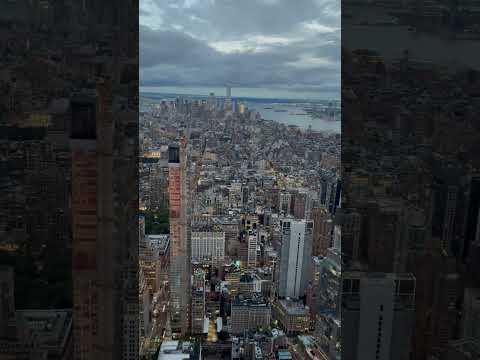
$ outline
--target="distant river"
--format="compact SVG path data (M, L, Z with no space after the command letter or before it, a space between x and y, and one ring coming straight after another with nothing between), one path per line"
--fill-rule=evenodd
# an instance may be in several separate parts
M368 6L357 6L349 5L351 18L342 19L342 27L344 31L342 35L342 44L348 49L368 49L377 51L388 60L394 60L403 57L404 51L409 50L412 58L425 61L430 61L454 69L465 67L479 68L479 63L476 56L480 50L480 40L456 40L437 34L411 31L408 26L358 25L363 22L370 22L390 19L385 10Z
M337 133L341 133L341 121L331 121L323 119L314 118L305 112L303 106L295 106L283 104L259 104L261 103L251 104L247 103L248 107L255 108L261 115L264 120L271 120L288 125L295 125L302 129L307 129L310 125L313 130ZM265 107L272 108L274 109L265 109ZM274 110L282 110L281 112Z

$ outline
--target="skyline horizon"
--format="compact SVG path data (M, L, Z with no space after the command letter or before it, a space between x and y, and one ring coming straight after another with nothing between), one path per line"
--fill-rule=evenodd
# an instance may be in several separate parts
M231 97L234 99L248 99L271 100L277 99L278 100L301 101L311 102L324 101L332 101L339 102L342 98L336 92L330 93L318 92L294 89L282 88L256 87L232 87L232 92ZM139 95L147 94L170 95L185 95L199 97L208 97L211 92L218 98L226 98L226 87L219 86L139 86ZM318 96L322 94L325 96Z
M271 91L270 90L267 97L251 97L256 94L250 93L246 96L231 94L230 99L238 103L243 104L249 108L255 110L261 115L262 119L273 121L286 125L292 125L304 130L310 129L316 131L331 133L341 134L341 123L338 119L333 121L321 117L315 116L305 111L306 108L320 106L333 106L338 109L341 103L339 99L326 98L322 99L310 99L297 97L296 99L281 97L271 97ZM226 88L217 87L215 88L210 87L194 88L189 87L182 93L178 93L179 88L169 89L178 91L177 93L161 91L155 92L151 92L139 91L141 109L146 109L153 103L160 103L160 101L173 101L179 98L188 101L209 101L209 94L212 89L219 90L219 93L214 92L216 100L227 101ZM202 91L202 95L197 93Z

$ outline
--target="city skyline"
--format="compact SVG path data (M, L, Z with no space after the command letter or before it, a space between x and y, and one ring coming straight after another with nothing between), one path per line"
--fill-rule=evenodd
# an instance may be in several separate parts
M0 16L0 170L1 201L0 232L0 359L89 360L221 360L480 360L480 161L478 157L480 120L475 109L480 100L480 72L473 56L480 43L480 9L474 0L345 1L327 0L7 0Z
M314 88L306 88L296 89L287 87L283 88L253 87L232 87L232 98L247 98L261 100L268 100L275 99L304 102L340 101L340 94L335 91L331 92L329 91L319 92ZM211 86L207 87L201 86L141 86L139 92L141 96L146 94L163 95L167 94L196 97L206 97L213 92L217 97L225 97L225 86Z
M163 341L159 353L167 355L169 346L178 350L180 342L200 345L203 359L248 359L253 350L260 356L270 359L280 350L293 354L299 343L295 336L310 334L310 339L317 339L314 330L340 320L338 312L328 319L317 318L316 293L326 299L338 292L338 286L320 287L311 270L315 256L332 253L329 263L339 267L334 257L338 250L331 248L332 234L312 225L311 215L323 208L332 217L339 203L341 188L339 184L340 137L338 133L281 121L282 116L303 116L322 123L339 124L336 118L340 111L338 103L330 101L294 105L264 104L231 97L235 89L226 84L219 95L211 93L205 98L188 96L146 97L141 94L140 137L140 206L145 216L145 231L140 237L147 240L146 247L154 250L157 246L151 239L162 235L162 224L169 223L170 256L165 264L163 254L156 261L158 271L152 271L149 255L140 255L140 273L156 285L150 286L147 279L140 288L141 308L141 336L140 347L142 356L157 351L157 338ZM339 337L333 331L328 343L333 350L339 348ZM316 348L324 355L336 360L339 351ZM315 268L322 277L326 267ZM197 359L193 346L189 359ZM330 278L338 283L339 271ZM317 241L325 238L324 250ZM166 268L168 283L162 283ZM183 158L178 159L179 148Z

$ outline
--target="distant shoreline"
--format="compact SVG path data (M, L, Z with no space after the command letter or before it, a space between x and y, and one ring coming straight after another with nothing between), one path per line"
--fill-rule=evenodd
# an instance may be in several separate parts
M334 121L320 117L314 116L310 113L304 112L305 106L313 104L327 104L336 100L321 100L313 101L305 100L272 98L268 99L262 98L232 97L233 99L242 101L250 107L249 104L260 114L263 120L270 121L274 121L281 124L295 126L303 130L307 130L310 124L312 126L312 130L316 132L341 133L341 120ZM204 95L168 94L152 93L140 92L140 99L149 100L154 102L164 99L172 100L177 97L196 99L206 99L209 97ZM273 107L275 105L298 109L302 114L298 113L292 114L288 111L276 112ZM269 105L268 109L263 108L262 105ZM216 98L225 98L223 95ZM336 101L337 105L340 102Z
M300 99L278 98L273 97L269 98L257 97L252 97L238 96L232 95L232 100L242 100L250 102L265 103L269 103L274 104L276 101L280 104L284 103L293 104L324 103L333 102L337 102L340 100L332 99L324 99L326 100L318 99ZM155 100L169 98L173 98L180 97L198 99L207 99L208 95L181 94L177 93L166 93L144 92L140 92L140 97ZM215 95L216 98L223 99L226 97L222 95Z

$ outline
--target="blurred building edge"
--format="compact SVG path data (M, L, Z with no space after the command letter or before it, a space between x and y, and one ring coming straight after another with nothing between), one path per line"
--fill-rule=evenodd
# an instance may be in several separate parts
M136 327L138 323L138 304L131 301L130 296L138 302L138 288L133 298L130 293L127 279L121 282L115 281L121 277L120 272L128 269L118 264L118 259L120 236L113 241L115 229L113 223L118 216L122 217L120 223L128 223L124 213L120 214L114 213L114 186L118 179L113 167L114 158L113 141L115 128L122 126L121 121L114 126L112 108L111 81L98 79L96 91L84 91L72 96L72 128L71 139L72 161L72 208L73 240L72 268L73 284L73 303L74 358L79 360L97 358L105 359L128 358L138 355L138 343ZM115 336L115 329L122 329L123 336ZM125 200L120 196L120 202Z
M409 359L414 319L416 280L412 274L348 272L342 274L342 291L343 295L342 314L342 335L343 339L342 358L349 359L373 358L381 360L393 359L402 360Z
M5 360L40 360L45 359L64 360L71 359L73 350L72 337L72 309L34 309L16 310L14 295L14 272L12 267L0 266L0 359Z
M467 339L462 339L451 342L442 356L440 360L467 360L480 359L480 341L472 338L465 338Z
M85 91L75 95L72 99L72 121L71 140L72 162L72 229L73 233L72 264L74 319L74 351L76 359L87 359L93 357L95 335L97 331L98 303L97 272L97 235L98 231L97 196L98 178L97 169L97 106L95 93Z

